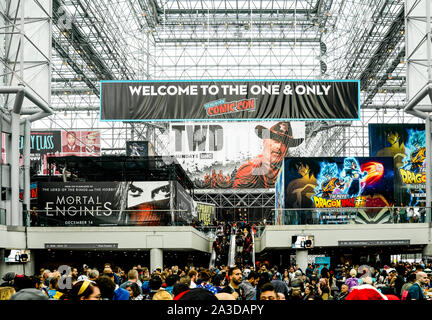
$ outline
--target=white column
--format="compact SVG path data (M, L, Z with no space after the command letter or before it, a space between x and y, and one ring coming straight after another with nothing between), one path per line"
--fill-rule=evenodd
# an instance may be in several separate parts
M307 267L308 262L307 257L308 259L308 250L303 249L299 249L297 250L296 251L296 263L303 272L304 273Z
M27 206L27 210L30 210L30 198L31 200L30 191L30 165L31 163L30 158L31 140L30 135L31 137L31 125L29 120L26 120L24 124L24 133L23 154L24 176L24 182L23 203Z
M158 267L160 267L163 271L163 251L162 249L154 248L152 249L150 249L150 271L152 272Z
M22 225L22 219L19 196L19 154L20 132L20 115L15 113L16 112L11 112L11 117L12 121L11 130L12 131L11 138L11 147L10 151L11 157L10 167L11 181L11 218L10 225L14 226L18 226Z
M425 246L422 253L424 255L422 256L427 256L432 257L432 244L429 244Z

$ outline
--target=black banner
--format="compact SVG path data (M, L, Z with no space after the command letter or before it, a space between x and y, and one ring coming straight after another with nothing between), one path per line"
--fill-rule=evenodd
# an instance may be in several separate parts
M176 195L175 199L176 209L179 210L175 215L176 222L184 223L188 225L192 223L193 219L197 219L197 215L196 204L193 199L191 195L182 187L180 183L176 182Z
M115 201L115 197L117 188L117 183L113 182L72 182L68 183L60 182L40 182L38 186L38 205L39 217L42 224L53 225L114 225L118 225L118 207Z
M310 119L330 119L359 120L359 81L355 80L333 81L295 81L291 80L263 81L232 81L192 81L180 82L158 81L101 81L101 120L109 121L134 120L144 121L165 120L177 121L182 120L211 120L222 119L239 120L258 119L281 120Z
M126 141L126 155L129 156L153 156L154 154L151 143L147 141Z
M33 155L39 154L43 154L61 152L61 131L32 131L30 139L31 145L30 153ZM20 144L20 152L22 152L23 144L23 137L21 137Z

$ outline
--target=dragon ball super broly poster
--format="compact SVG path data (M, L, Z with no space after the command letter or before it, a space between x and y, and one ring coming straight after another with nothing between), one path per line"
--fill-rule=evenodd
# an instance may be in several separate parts
M363 223L371 223L373 219L375 223L384 222L378 220L384 217L382 208L394 205L394 190L393 185L394 175L392 158L388 157L321 157L317 158L285 158L283 167L285 199L285 209L296 208L311 208L326 209L322 212L329 212L329 210L344 212L353 211L360 208L369 208L361 211L365 215Z
M388 156L394 158L395 176L395 206L424 206L426 197L425 191L426 177L425 161L426 157L426 153L425 128L424 124L369 124L369 147L371 156Z

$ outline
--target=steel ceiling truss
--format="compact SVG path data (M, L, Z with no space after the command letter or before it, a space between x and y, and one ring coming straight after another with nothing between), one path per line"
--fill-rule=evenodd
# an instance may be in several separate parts
M200 38L200 35L205 34L205 38L209 38L213 40L222 38L228 41L235 41L235 39L252 38L256 41L272 38L285 38L292 34L295 28L299 32L310 33L312 37L317 33L312 20L318 20L317 14L319 1L311 1L152 1L151 7L155 9L152 15L157 15L153 20L159 22L151 27L156 42L160 42L178 39L184 39L185 42Z
M54 63L53 78L53 104L63 104L57 100L59 95L73 95L78 107L86 106L90 108L96 105L89 105L87 95L99 95L99 80L121 79L126 80L147 77L145 67L148 57L147 45L145 39L143 29L146 25L141 16L142 12L137 1L114 0L109 2L100 0L53 0L53 19L56 26L53 30L53 59ZM78 101L81 97L84 101Z
M360 79L362 90L362 106L373 105L398 105L404 102L405 96L404 35L404 0L362 0L354 1L336 0L334 6L339 8L338 13L338 18L332 20L328 24L329 33L324 36L330 51L328 59L329 68L335 76L350 79Z
M275 195L274 190L262 189L249 189L231 190L228 192L225 190L214 190L203 189L199 190L195 190L194 197L195 201L213 204L216 206L216 217L219 219L226 219L228 214L234 220L239 218L238 213L246 214L249 220L255 222L264 220L263 218L271 219L275 204Z
M126 140L145 139L153 143L159 155L167 153L167 133L151 124L99 122L98 80L103 79L235 79L278 78L319 79L362 78L362 121L329 123L323 122L307 122L308 147L304 150L305 154L336 155L366 155L368 151L367 124L378 120L410 122L411 118L398 111L405 103L405 68L403 58L403 43L400 16L403 0L275 0L271 1L119 0L108 1L96 0L55 0L55 5L64 7L72 22L72 27L64 32L64 14L56 10L54 34L52 106L60 112L51 121L44 120L44 126L63 129L91 127L103 133L103 151L107 153L121 153Z

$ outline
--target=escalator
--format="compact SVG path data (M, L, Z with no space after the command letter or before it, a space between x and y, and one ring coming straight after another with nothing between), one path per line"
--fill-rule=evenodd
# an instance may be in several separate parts
M218 249L217 251L215 247L218 239L216 236L215 238L211 255L210 260L209 267L219 266L223 265L232 267L235 263L235 234L231 233L229 242L225 243L219 243ZM219 241L220 239L222 237L219 237Z
M234 248L233 253L232 252L234 261L231 263L238 266L243 265L255 266L255 252L254 235L254 231L250 231L246 237L242 236L242 240L236 241L239 236L233 235L233 240L232 244ZM241 249L237 248L241 245Z
M251 240L252 245L249 252L250 254L248 257L246 253L247 249L245 246L241 253L237 248L236 240L237 238L234 228L231 232L230 239L228 245L219 247L220 257L217 253L214 246L211 254L209 266L211 268L217 265L218 266L225 265L231 267L235 265L246 264L250 266L255 266L255 246L254 239L256 235L254 230L250 230ZM215 236L215 242L217 239Z
M255 267L255 245L254 241L255 235L253 231L252 232L252 248L251 255L252 267Z
M215 267L216 261L216 250L213 248L210 259L209 268L210 270L213 267Z
M228 254L228 259L227 264L229 267L233 267L235 264L236 245L235 239L236 241L236 236L233 232L230 237L230 242Z

